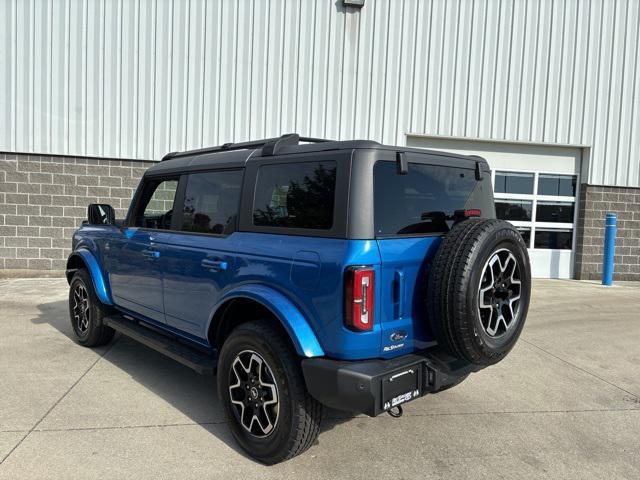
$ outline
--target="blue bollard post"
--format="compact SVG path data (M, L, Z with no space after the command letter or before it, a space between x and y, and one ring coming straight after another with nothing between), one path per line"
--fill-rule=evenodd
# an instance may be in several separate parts
M602 280L602 285L609 286L613 284L614 263L615 243L617 228L617 217L616 213L607 213L605 221L605 231Z

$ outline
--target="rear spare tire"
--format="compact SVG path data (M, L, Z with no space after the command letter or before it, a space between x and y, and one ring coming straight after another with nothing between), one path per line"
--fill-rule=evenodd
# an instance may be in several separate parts
M492 219L469 219L455 225L443 239L429 271L427 294L427 308L430 326L439 344L452 355L477 365L484 366L499 362L513 348L524 326L530 299L530 265L526 245L517 230L509 222Z

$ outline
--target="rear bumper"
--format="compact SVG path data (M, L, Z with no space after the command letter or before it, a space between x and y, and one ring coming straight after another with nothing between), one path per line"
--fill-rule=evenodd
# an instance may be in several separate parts
M343 361L324 358L309 358L302 360L302 367L308 391L312 396L325 405L333 408L376 416L398 405L440 390L472 372L477 371L483 368L454 358L435 348L387 360Z

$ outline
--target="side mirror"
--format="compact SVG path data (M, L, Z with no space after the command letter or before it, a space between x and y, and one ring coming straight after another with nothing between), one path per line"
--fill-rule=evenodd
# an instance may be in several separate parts
M115 225L115 212L112 206L107 204L89 204L87 213L88 223L91 225Z

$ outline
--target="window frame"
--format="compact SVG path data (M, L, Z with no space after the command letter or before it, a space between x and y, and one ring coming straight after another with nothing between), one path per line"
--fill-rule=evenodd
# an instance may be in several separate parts
M347 238L347 212L350 175L350 167L352 150L313 152L301 154L288 154L270 157L253 157L247 162L241 196L239 220L239 230L245 232L332 238ZM336 181L333 216L333 223L331 229L325 230L319 229L261 226L253 224L253 210L257 185L259 168L268 165L284 165L294 163L321 163L330 161L336 163Z
M495 178L496 172L520 173L532 173L534 176L533 194L498 193L494 191L494 201L507 200L527 200L532 201L532 221L515 221L507 220L516 227L525 227L530 229L530 243L526 246L530 250L556 252L565 252L569 250L565 249L557 249L535 248L535 236L536 228L556 230L572 230L572 244L571 251L575 251L577 238L576 232L579 209L580 187L580 173L563 173L545 170L533 170L506 168L496 168L492 170L492 187L495 188ZM538 195L538 184L540 175L552 175L575 176L576 180L576 187L575 196ZM537 221L537 207L539 201L544 202L563 203L561 202L574 203L574 213L572 222L543 222Z

